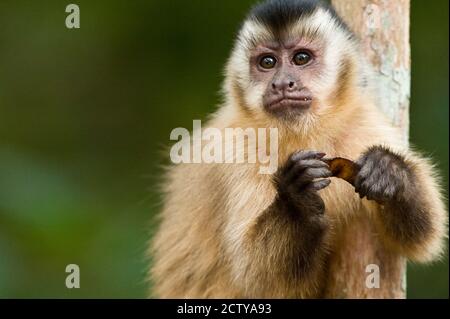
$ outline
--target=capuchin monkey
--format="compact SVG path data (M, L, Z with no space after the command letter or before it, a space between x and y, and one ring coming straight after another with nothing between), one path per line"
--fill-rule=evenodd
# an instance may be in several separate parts
M274 174L259 174L260 163L206 164L182 164L169 167L164 184L164 201L159 228L149 250L153 261L149 276L153 282L152 296L164 298L318 298L341 297L333 290L338 276L344 280L344 296L350 298L387 297L365 287L365 266L358 262L345 264L346 255L358 242L346 239L346 232L358 227L355 221L360 219L369 220L375 234L374 238L388 254L419 262L433 261L443 254L447 229L447 214L435 171L429 161L406 147L401 135L379 111L370 69L353 34L330 6L318 1L294 0L270 0L254 7L242 25L226 68L226 76L223 88L224 102L207 124L212 128L278 128L278 168ZM334 178L326 161L327 157L341 157L354 160L360 169L355 177L354 186L341 179ZM379 252L367 248L360 260L368 265L379 259ZM246 153L251 152L245 147L241 147L233 154ZM380 264L380 273L393 270Z

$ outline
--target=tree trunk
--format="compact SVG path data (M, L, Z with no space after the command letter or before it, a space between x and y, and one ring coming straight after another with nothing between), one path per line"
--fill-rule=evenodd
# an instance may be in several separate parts
M410 8L410 0L331 0L338 13L347 23L360 39L364 54L372 65L375 71L380 92L380 106L382 110L391 119L393 124L403 130L405 144L408 144L409 118L410 77L410 46L409 42ZM345 241L353 244L345 255L347 260L342 265L343 267L366 263L378 265L380 270L380 288L360 291L352 291L353 286L348 283L349 278L343 278L335 280L335 286L330 297L343 297L406 298L406 262L404 258L388 252L379 241L370 222L366 219L362 219L346 233Z

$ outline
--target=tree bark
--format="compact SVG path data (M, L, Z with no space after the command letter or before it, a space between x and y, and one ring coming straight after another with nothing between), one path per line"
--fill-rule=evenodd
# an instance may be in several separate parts
M362 48L366 57L373 66L377 77L377 85L379 89L380 106L383 112L391 119L393 124L404 131L404 143L408 145L409 125L410 71L410 44L409 40L410 12L410 0L332 0L333 7L360 39ZM335 280L335 285L331 297L343 297L406 298L406 262L404 258L386 251L378 239L373 227L368 220L362 219L346 233L345 242L355 243L346 255L347 260L343 263L344 267L366 262L379 265L380 271L380 287L365 291L351 291L353 287L348 285L348 278Z

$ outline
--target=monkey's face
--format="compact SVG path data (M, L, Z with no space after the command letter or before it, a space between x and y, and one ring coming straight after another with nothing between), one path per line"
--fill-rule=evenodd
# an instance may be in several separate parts
M283 10L278 7L278 2L274 2L274 6L261 13L256 9L245 22L239 34L238 39L227 69L227 89L232 98L236 98L238 104L258 115L264 114L270 118L294 121L301 124L311 123L336 106L340 97L344 96L353 82L354 66L356 46L351 34L331 12L321 7L316 7L293 18L293 10Z
M291 40L273 41L266 41L258 45L251 51L249 60L250 68L250 78L255 88L263 89L260 93L261 106L265 111L277 117L290 118L303 115L310 110L318 92L314 92L315 87L314 82L318 81L324 69L323 64L323 51L320 44L316 43L300 38L295 38Z

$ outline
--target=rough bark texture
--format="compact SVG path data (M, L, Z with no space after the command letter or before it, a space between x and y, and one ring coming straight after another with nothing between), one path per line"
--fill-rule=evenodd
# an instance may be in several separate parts
M372 64L377 74L381 100L380 107L387 114L394 124L403 130L405 144L408 144L409 118L410 77L410 44L409 40L410 10L410 0L331 0L336 10L349 26L359 37L366 56ZM373 289L367 297L382 298L406 298L406 261L401 257L388 253L378 241L372 225L366 220L359 220L359 227L353 224L346 234L346 242L357 243L346 254L347 260L343 261L343 267L366 262L379 265L381 277L379 289ZM333 289L334 297L348 297L355 296L355 293L346 289L346 278L337 279L338 286Z

